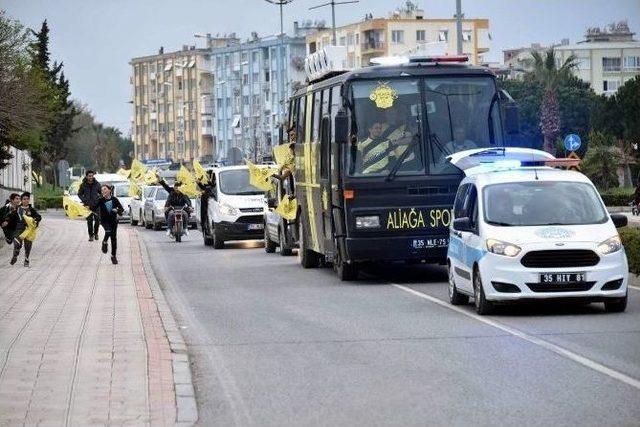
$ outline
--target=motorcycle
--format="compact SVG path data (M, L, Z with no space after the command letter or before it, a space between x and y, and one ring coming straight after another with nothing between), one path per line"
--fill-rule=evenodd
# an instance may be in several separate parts
M183 236L187 234L184 221L186 215L188 221L188 214L191 210L187 205L182 208L172 208L168 211L174 211L174 224L171 230L171 235L175 240L177 242L181 242Z

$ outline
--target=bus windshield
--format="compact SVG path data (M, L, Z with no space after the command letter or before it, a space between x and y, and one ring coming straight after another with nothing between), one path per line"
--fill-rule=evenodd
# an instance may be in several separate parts
M446 161L446 156L459 151L481 147L504 146L496 86L492 76L435 76L422 79L412 78L358 81L353 84L352 89L356 136L349 146L347 163L349 175L367 177L381 176L390 178L394 175L459 174L459 170Z

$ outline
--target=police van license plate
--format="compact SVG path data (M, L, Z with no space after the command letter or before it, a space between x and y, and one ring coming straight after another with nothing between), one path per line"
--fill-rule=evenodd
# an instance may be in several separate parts
M586 282L586 273L582 272L577 273L544 273L540 275L540 283L547 284L560 284L577 283Z
M414 249L421 249L442 248L448 246L449 241L448 237L443 237L441 238L437 238L415 239L410 239L409 246Z
M260 224L248 224L247 229L250 230L261 230L264 228L264 224L258 223Z

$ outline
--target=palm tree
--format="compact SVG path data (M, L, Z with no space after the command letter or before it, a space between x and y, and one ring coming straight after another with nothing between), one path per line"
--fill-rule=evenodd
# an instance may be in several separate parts
M540 125L544 140L544 150L550 153L554 154L555 142L560 133L561 127L559 108L559 103L557 97L557 89L560 84L570 78L572 69L576 67L577 64L575 55L571 55L560 65L560 59L556 57L553 48L548 50L543 54L536 51L532 51L532 64L533 68L528 77L541 84L544 90L544 93L540 108Z

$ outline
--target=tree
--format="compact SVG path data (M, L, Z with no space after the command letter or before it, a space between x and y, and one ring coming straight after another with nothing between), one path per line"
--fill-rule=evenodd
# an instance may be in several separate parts
M591 131L589 138L590 142L589 149L582 163L584 173L593 181L596 186L605 190L618 185L618 177L617 173L620 156L616 146L615 138L610 135L595 131Z
M34 154L43 148L41 132L51 118L47 106L47 95L46 84L42 76L30 66L27 50L30 40L30 33L18 22L7 18L4 11L0 11L0 169L4 168L11 158L8 147L13 146L20 149L28 149Z
M569 57L558 67L558 62L553 49L548 49L544 55L536 51L532 51L533 67L533 71L527 76L542 85L543 89L543 96L540 108L540 126L544 141L543 146L546 151L554 153L554 144L561 131L560 109L557 92L560 85L571 77L571 71L576 65L576 58L572 55Z

